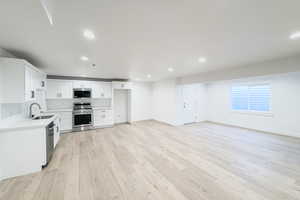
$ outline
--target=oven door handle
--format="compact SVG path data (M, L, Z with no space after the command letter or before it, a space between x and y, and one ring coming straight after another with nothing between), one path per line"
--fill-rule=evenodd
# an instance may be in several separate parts
M89 111L80 111L78 112L73 112L73 115L80 115L91 114L92 116L93 112Z

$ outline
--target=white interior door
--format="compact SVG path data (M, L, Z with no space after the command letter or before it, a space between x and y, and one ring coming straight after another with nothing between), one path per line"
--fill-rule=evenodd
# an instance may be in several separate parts
M128 122L128 90L114 90L114 122L117 123L124 123Z
M196 122L196 103L195 99L197 94L195 94L195 90L193 86L194 85L185 85L187 86L183 86L183 123L186 124L192 123Z

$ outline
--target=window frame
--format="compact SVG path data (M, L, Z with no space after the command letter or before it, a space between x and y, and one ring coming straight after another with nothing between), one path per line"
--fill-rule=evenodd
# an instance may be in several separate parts
M230 109L232 113L244 114L249 115L257 115L262 116L273 117L273 92L272 81L251 81L247 82L233 82L230 87ZM233 103L232 88L234 87L241 86L245 86L249 87L253 86L257 86L259 85L269 85L270 87L270 98L269 107L269 111L264 111L248 110L250 109L244 110L237 110L233 109ZM248 103L248 107L249 109L249 105Z

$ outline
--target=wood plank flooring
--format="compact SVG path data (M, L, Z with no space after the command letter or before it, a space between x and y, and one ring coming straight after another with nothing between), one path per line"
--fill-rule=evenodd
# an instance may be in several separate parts
M50 165L42 172L0 181L0 200L6 200L147 200L256 200L300 200L300 139L278 136L208 123L203 123L179 127L173 127L154 121L145 121L127 125L118 125L113 128L101 129L86 132L66 134L62 136Z

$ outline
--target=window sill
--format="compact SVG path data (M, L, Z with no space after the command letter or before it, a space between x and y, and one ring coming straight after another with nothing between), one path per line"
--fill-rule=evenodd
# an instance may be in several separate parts
M261 116L268 117L274 117L274 114L271 112L255 111L250 111L246 110L244 111L240 110L242 111L235 110L230 111L235 114L251 115Z

